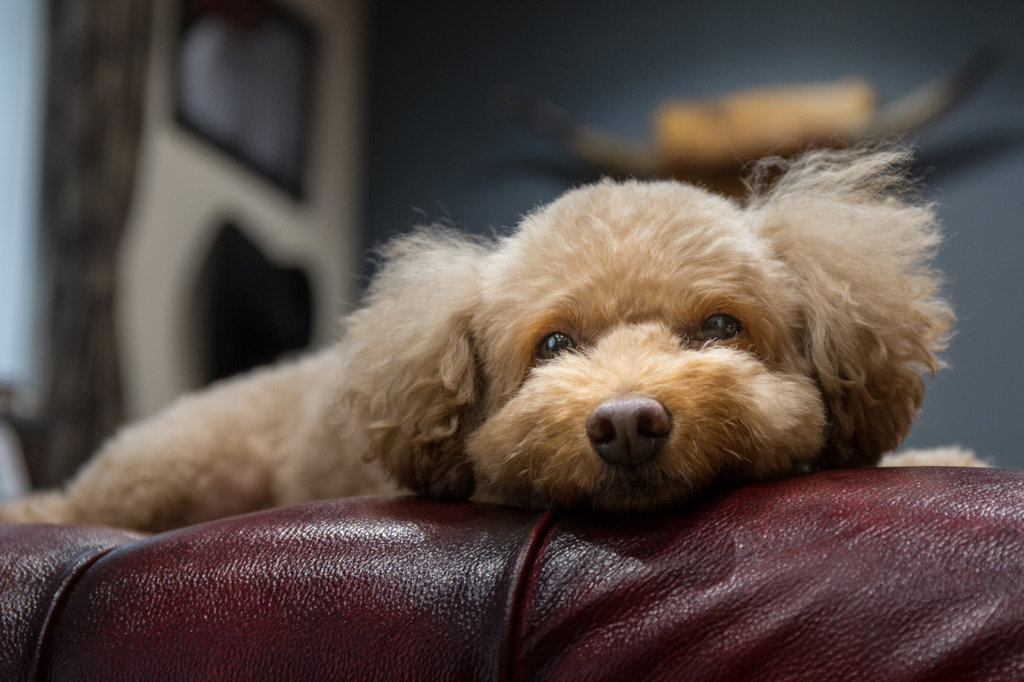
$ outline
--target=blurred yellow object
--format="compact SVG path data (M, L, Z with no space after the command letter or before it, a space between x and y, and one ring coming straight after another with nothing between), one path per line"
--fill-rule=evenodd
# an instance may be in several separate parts
M743 193L742 170L747 163L771 155L792 156L812 146L845 146L888 137L901 137L933 122L961 102L1005 59L1006 51L994 42L978 50L958 68L889 103L883 103L877 90L866 78L849 77L831 82L768 86L737 91L706 99L675 99L665 102L654 112L650 140L626 140L577 122L559 106L534 98L518 89L506 88L501 95L503 106L512 116L538 132L558 138L578 157L593 164L599 171L608 175L642 177L673 177L709 186L727 194Z
M826 141L833 137L845 139L868 122L877 111L880 97L873 85L863 78L852 77L829 83L764 87L739 91L708 100L671 100L658 107L653 118L653 144L663 167L718 167L735 164L737 158L754 159L771 154L793 154L817 141Z

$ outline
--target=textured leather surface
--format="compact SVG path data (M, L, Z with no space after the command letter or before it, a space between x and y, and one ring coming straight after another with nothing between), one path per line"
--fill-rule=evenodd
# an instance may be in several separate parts
M708 495L671 513L625 518L577 512L537 512L479 504L403 499L350 499L258 513L144 538L111 529L0 525L0 680L462 680L901 680L1024 679L1024 472L965 469L881 469L823 473Z
M744 488L704 499L685 512L626 521L574 512L554 524L534 563L520 614L513 680L886 680L1024 680L1024 472L966 469L878 469L830 472Z
M0 681L34 680L38 652L55 606L80 574L97 558L114 547L136 540L140 534L101 528L49 526L45 525L0 525Z
M544 529L541 513L480 504L412 499L384 500L363 498L313 504L244 516L166 533L107 554L93 564L68 597L48 640L43 680L262 680L393 679L460 680L496 679L509 664L511 624L520 589L515 579L523 574Z

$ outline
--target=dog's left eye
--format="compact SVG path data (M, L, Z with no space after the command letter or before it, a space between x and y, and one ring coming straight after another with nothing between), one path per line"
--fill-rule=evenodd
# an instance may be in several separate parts
M709 317L704 320L697 334L697 338L701 341L716 340L714 341L726 340L734 337L741 332L742 326L738 319L726 314L717 314Z
M536 359L542 361L550 360L562 353L576 348L575 343L567 336L558 332L554 332L542 338L537 347L534 354Z

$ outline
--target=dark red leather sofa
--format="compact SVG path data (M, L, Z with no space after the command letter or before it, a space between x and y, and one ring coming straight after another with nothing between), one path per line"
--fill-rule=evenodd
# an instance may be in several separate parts
M571 511L536 512L474 503L362 498L325 502L237 517L149 537L103 528L0 525L0 680L687 680L1024 680L1024 472L966 469L881 469L829 472L709 494L670 513L626 518Z

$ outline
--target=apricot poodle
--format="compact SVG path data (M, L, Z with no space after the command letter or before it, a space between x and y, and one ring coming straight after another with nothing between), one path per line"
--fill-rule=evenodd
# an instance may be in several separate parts
M906 437L925 395L922 375L937 372L953 316L931 261L941 237L932 206L918 198L906 174L909 151L890 149L814 152L794 162L761 164L745 204L676 182L603 182L573 190L528 215L510 236L493 240L430 227L391 242L383 250L384 263L338 345L299 361L259 370L181 399L160 414L126 428L108 442L62 491L39 494L0 506L0 519L90 523L159 530L256 509L347 495L393 493L401 486L428 496L483 499L520 505L585 505L604 510L647 510L670 507L719 480L750 481L828 468L874 466ZM905 456L905 463L978 464L969 453L957 450Z

